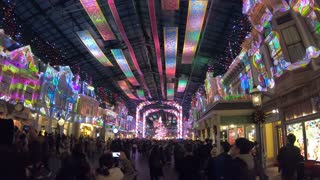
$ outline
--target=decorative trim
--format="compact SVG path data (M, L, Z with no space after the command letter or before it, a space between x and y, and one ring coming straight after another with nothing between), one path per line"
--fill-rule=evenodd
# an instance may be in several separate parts
M113 66L112 64L97 44L93 37L91 35L89 31L85 30L83 31L78 31L77 34L82 42L93 56L103 65L106 66Z
M154 0L148 0L149 13L151 26L152 31L155 50L157 61L158 69L160 78L160 82L161 86L162 97L165 98L164 85L163 69L162 65L161 54L161 50L160 45L159 38L157 30L157 23L156 18L155 5Z
M86 12L97 29L102 37L105 41L110 40L115 40L116 38L113 33L100 8L96 0L80 0L80 1Z
M121 49L111 49L111 51L115 59L120 67L122 71L125 75L130 83L135 86L139 86L139 84L137 80L132 72L124 55Z
M143 74L140 68L132 46L127 36L123 26L119 15L115 4L114 0L108 0L108 3L113 16L119 30L122 38L128 48L129 52L130 55L133 62L134 66L138 73L141 79L141 81L145 90L147 91L149 98L151 98L151 94L149 88L147 87L145 79Z

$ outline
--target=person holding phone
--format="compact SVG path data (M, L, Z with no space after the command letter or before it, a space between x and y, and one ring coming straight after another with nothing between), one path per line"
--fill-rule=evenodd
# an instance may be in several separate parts
M112 153L105 153L107 154L103 154L99 159L99 167L96 172L97 172L96 180L123 180L124 176L124 175L119 167L116 167L116 159L114 158Z
M135 180L137 177L137 172L134 167L131 161L129 160L124 152L120 152L119 161L120 167L122 171L124 174L124 176L123 180Z

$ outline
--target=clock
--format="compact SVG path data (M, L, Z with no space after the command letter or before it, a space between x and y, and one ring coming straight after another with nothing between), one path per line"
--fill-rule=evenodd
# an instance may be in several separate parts
M16 104L14 108L15 108L16 111L21 112L24 108L23 104L19 103L17 104Z

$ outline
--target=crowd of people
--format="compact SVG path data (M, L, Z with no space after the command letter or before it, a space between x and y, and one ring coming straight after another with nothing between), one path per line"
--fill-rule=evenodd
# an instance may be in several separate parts
M12 120L0 120L0 179L41 180L137 180L140 173L145 173L149 170L150 178L152 180L162 179L165 173L163 169L165 166L172 165L177 173L179 180L254 180L257 176L261 179L268 179L261 165L260 158L260 153L257 148L258 144L250 141L245 138L238 138L232 146L226 141L220 142L219 149L213 144L211 140L202 141L180 140L169 140L127 139L123 140L119 139L103 141L105 139L78 138L57 134L42 134L31 128L27 132L22 131L15 127ZM294 135L288 135L288 145L280 149L278 159L283 179L287 179L291 180L300 178L297 164L303 160L299 150L293 145L295 141ZM142 172L137 171L134 164L137 154L142 158L148 159L149 169L146 169ZM57 172L53 172L49 167L49 159L53 156L61 160L61 164L60 168ZM98 167L93 167L92 161L98 160Z

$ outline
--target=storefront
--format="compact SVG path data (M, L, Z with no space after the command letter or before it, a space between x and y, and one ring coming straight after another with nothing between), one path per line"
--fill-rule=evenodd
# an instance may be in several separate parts
M320 158L320 120L318 117L317 119L309 120L295 123L291 123L287 124L286 128L287 134L294 134L298 140L295 142L295 146L299 147L301 151L301 154L309 160L319 160Z
M248 139L253 142L257 140L256 133L256 128L255 124L251 123L250 120L250 116L223 116L222 118L221 116L220 136L221 140L226 141L227 141L231 144L233 144L237 138L241 138L243 137Z
M284 109L284 118L285 130L286 134L294 134L297 140L295 143L296 146L300 148L302 156L303 156L308 160L320 160L320 121L319 114L320 116L319 109L319 96L310 99L304 100L300 102L290 106Z

